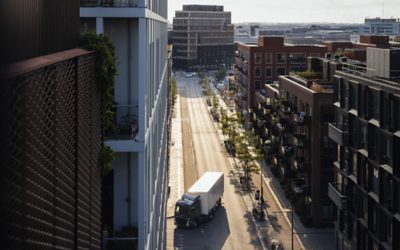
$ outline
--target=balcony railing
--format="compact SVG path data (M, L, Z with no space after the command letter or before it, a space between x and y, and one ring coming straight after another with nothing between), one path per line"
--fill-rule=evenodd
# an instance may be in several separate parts
M138 131L137 105L121 105L114 107L115 111L115 125L113 129L110 129L105 132L106 139L129 140L134 140Z
M294 114L293 117L293 121L298 125L307 125L309 124L311 120L310 116L307 115L303 112L298 113L300 114Z
M83 7L134 7L138 6L138 1L140 0L81 0L80 2L80 6Z
M337 143L341 145L343 145L347 143L347 128L345 125L341 124L330 123L329 126L328 134L331 139Z
M328 185L328 195L329 197L338 208L338 209L343 210L347 205L347 196L344 195L342 191L341 193L340 190L342 190L341 185L340 183L334 183L336 184L330 183Z

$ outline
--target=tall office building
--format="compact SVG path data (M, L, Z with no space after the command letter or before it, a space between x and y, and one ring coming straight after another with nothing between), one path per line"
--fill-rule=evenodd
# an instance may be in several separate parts
M183 11L177 11L173 20L173 43L174 47L173 58L175 68L192 69L196 69L200 67L210 68L211 69L221 67L229 67L233 64L234 42L234 27L231 21L231 12L224 11L224 6L202 5L183 5Z
M168 106L167 13L167 1L161 0L127 0L123 1L97 0L81 0L81 28L106 34L113 42L118 60L115 90L115 106L116 122L114 131L108 131L106 143L116 152L116 159L112 162L113 172L112 196L113 204L112 225L114 232L129 228L133 231L138 230L138 249L165 249L165 242L167 185L167 128Z
M0 108L1 114L0 139L1 147L0 154L2 173L0 177L0 205L1 249L101 249L101 180L99 162L99 154L101 147L100 90L97 84L95 67L96 53L77 48L79 33L79 2L66 0L33 1L27 0L14 0L2 2L0 8L1 23L4 33L2 49L6 57L4 70L1 75Z
M400 249L400 117L400 50L387 48L367 48L366 65L348 65L335 73L334 88L334 94L335 122L329 125L329 137L336 142L338 154L336 160L333 164L335 169L334 182L329 185L328 193L337 208L336 236L338 249Z

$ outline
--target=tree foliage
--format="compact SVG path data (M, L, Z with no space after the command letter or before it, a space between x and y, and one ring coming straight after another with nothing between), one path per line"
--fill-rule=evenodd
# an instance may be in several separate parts
M80 36L78 42L80 47L91 51L95 51L96 55L95 67L96 69L96 81L101 93L100 112L101 116L102 132L102 147L99 154L99 163L102 169L101 172L104 177L112 168L111 162L115 158L115 154L112 149L104 144L104 130L114 127L114 119L115 115L113 111L114 99L114 95L115 77L117 73L117 67L116 69L117 59L115 53L115 48L110 39L103 35L97 35L93 33L86 32Z
M227 73L225 68L221 69L216 73L215 77L217 82L223 81L225 78Z
M176 79L173 78L171 81L171 99L172 97L171 102L172 106L174 106L176 102L178 91L177 86Z

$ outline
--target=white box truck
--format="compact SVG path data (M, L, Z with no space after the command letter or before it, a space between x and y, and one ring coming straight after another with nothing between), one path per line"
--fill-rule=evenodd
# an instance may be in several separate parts
M224 176L223 172L207 172L202 175L200 179L191 186L186 194L183 194L181 199L176 202L175 211L175 226L188 228L197 227L201 223L213 219L215 211L221 206L221 200L224 190Z

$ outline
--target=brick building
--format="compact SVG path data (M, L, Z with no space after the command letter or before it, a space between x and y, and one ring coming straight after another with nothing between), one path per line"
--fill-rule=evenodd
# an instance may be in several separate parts
M302 71L306 69L307 62L306 60L308 56L317 57L323 56L327 51L326 46L318 45L298 45L284 44L284 37L258 37L258 44L247 44L241 43L237 44L237 50L235 54L235 74L237 81L238 97L236 101L240 110L246 110L254 106L254 97L255 91L263 89L264 84L269 84L277 80L280 75L287 75L289 72Z

